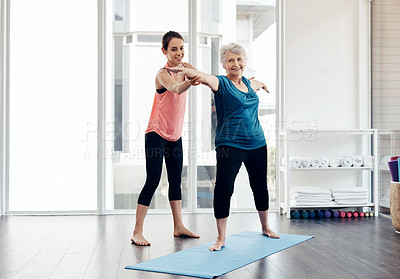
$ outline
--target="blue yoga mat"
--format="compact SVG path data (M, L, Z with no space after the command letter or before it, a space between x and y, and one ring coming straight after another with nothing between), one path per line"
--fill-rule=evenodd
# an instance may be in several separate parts
M226 245L221 251L209 251L208 248L214 243L209 243L184 250L168 255L157 258L131 266L124 267L130 269L165 273L205 278L213 278L244 266L275 253L313 238L313 236L286 234L280 234L281 239L274 239L266 237L259 232L245 232L229 236L225 241Z

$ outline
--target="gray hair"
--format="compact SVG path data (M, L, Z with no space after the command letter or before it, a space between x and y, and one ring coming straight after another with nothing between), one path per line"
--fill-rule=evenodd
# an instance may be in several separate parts
M247 56L246 51L242 46L236 43L231 43L227 45L222 45L220 49L220 62L223 66L225 64L226 60L226 56L227 52L231 52L235 54L242 55L245 61L246 59L247 61Z

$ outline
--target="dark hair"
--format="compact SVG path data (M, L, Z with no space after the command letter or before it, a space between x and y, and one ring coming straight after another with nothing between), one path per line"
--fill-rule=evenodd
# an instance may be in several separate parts
M162 46L164 50L167 50L168 48L168 46L172 38L176 38L184 40L182 36L177 32L173 31L168 31L170 32L165 33L162 38Z

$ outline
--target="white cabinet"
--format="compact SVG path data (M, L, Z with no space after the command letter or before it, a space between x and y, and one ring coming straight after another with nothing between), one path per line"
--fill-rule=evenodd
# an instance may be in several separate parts
M355 208L372 207L375 213L377 213L378 205L378 176L379 172L378 155L378 138L376 129L350 130L290 130L288 129L279 131L279 175L278 182L280 187L279 195L280 213L287 213L287 217L290 218L291 209L346 208ZM363 204L319 205L292 206L291 201L291 189L296 186L306 186L326 188L327 189L345 187L362 187L368 190L368 202ZM311 158L341 158L347 156L373 156L372 166L350 167L311 167L297 168L291 167L289 163L291 158L296 157L302 158L306 157Z

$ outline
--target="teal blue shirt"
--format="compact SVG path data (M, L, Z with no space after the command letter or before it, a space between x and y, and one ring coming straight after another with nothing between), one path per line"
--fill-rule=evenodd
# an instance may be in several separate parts
M259 98L250 85L250 81L246 78L242 76L242 82L248 87L248 92L244 92L237 89L234 85L226 76L218 75L219 85L218 91L214 91L214 96L218 123L217 126L215 138L215 147L226 145L248 150L255 149L266 145L264 134L258 118L258 112Z

